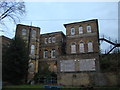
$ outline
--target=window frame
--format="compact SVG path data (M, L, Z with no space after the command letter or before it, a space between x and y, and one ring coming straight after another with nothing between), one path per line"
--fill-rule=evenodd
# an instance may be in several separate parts
M88 41L88 52L93 52L93 42L92 41Z
M56 53L55 55L56 51L55 49L52 49L51 54L51 58L55 58L56 57Z
M30 53L31 55L35 55L35 45L31 45L31 49ZM33 46L34 46L34 47L33 48Z
M44 58L48 58L48 50L44 50L43 57Z
M91 33L92 32L91 25L87 25L87 27L86 25L87 33Z
M71 43L71 47L70 45L71 50L71 54L73 54L77 52L76 47L76 43Z
M56 37L52 37L52 43L55 43L56 41Z
M27 35L27 31L24 27L22 30L22 34L23 36Z
M83 34L83 26L79 26L79 34Z
M73 26L71 29L71 35L75 35L75 28ZM73 32L74 29L74 34Z
M80 53L85 53L85 51L84 42L80 42L79 45L79 49Z

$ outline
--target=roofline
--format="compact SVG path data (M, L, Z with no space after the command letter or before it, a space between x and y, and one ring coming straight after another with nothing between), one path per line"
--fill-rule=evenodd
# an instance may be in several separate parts
M65 37L65 34L61 31L57 31L59 32L54 32L41 34L42 35L54 34L59 33L63 34Z
M74 24L87 22L94 21L98 21L98 19L93 19L84 21L79 22L75 22L66 24L63 24L66 29L66 27L67 25Z
M41 29L42 28L30 25L18 24L17 23L17 27L19 25L24 26L37 28Z

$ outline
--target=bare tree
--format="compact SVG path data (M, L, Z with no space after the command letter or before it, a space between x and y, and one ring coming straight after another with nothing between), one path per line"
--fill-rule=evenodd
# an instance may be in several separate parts
M19 1L14 1L0 0L0 23L3 24L4 24L4 19L8 19L13 21L15 23L18 21L20 21L21 16L25 14L26 10L25 12L25 3L20 1L18 2Z

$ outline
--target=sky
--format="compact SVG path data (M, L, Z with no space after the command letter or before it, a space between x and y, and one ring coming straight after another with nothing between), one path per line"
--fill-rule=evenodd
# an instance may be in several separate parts
M26 15L20 20L22 21L17 24L22 24L36 26L41 28L41 34L46 33L61 31L63 31L65 35L66 33L66 31L64 26L62 25L64 24L83 21L94 19L98 19L99 31L100 37L103 35L107 37L108 39L109 37L113 40L119 39L118 38L118 3L116 2L25 2L26 8ZM16 25L14 23L10 22L6 22L7 24L7 28L4 28L4 31L5 32L0 32L0 35L3 34L8 37L13 38L15 34ZM109 45L107 43L101 42L101 49L108 49L109 47ZM3 28L0 28L1 29L3 29Z

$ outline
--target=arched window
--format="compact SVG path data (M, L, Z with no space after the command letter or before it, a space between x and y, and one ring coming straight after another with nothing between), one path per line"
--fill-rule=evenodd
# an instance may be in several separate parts
M49 37L48 40L49 43L51 43L51 37Z
M55 53L56 53L55 49L52 49L51 54L51 58L55 58Z
M89 41L88 44L88 52L93 52L93 45L92 41Z
M54 37L52 37L52 43L55 43L56 42L56 38Z
M26 35L27 33L26 34L26 29L22 29L22 35Z
M76 45L77 44L73 43L71 45L71 53L76 53Z
M82 42L81 41L79 45L80 53L84 53L84 43Z
M83 32L83 27L81 25L79 28L79 34L82 34Z
M48 50L44 50L43 56L44 58L48 58Z
M31 54L34 55L35 53L35 45L31 45Z
M71 35L75 35L75 28L71 28Z
M91 33L91 26L89 25L86 27L87 29L88 34L90 31Z
M32 35L31 36L34 40L36 37L36 32L37 31L33 30L31 32Z

